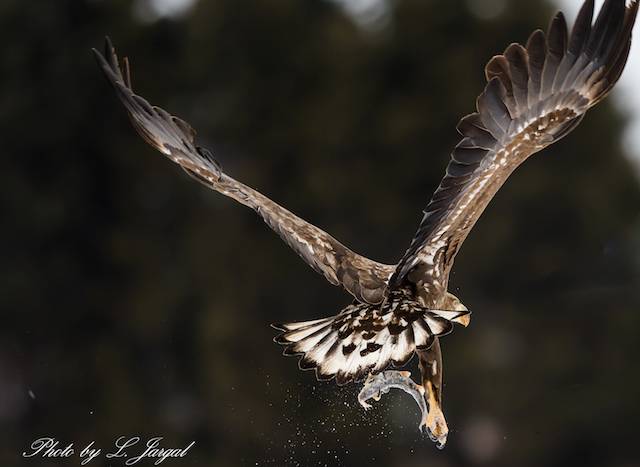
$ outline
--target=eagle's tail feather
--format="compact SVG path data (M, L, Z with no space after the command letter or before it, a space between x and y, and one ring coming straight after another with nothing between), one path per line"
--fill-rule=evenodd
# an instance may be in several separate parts
M285 355L302 355L298 366L303 370L314 369L319 380L329 380L335 377L338 384L342 385L352 381L361 381L370 374L377 374L391 365L398 367L405 365L412 357L415 351L428 349L432 344L435 337L451 332L454 322L467 323L469 311L450 311L428 310L413 303L410 308L404 303L391 303L381 307L355 302L344 309L339 315L311 321L282 324L274 324L273 327L283 332L274 339L278 343L287 345L284 351Z

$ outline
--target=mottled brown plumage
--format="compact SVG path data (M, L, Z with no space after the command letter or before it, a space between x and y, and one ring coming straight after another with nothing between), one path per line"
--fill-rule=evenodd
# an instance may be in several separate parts
M486 67L487 85L476 101L477 111L463 118L457 128L463 138L454 149L444 177L424 211L423 219L408 249L397 265L382 264L354 253L325 232L303 220L256 191L226 175L210 153L194 144L195 131L185 122L150 104L132 92L127 59L120 70L113 47L107 38L105 57L94 50L99 65L127 109L135 127L148 142L181 166L189 175L209 187L253 209L312 267L335 285L342 285L355 299L337 316L305 322L274 325L283 332L274 340L286 345L285 355L301 354L300 369L313 369L320 380L335 378L342 384L384 371L389 365L402 366L417 353L430 412L427 424L430 435L443 447L448 431L441 409L442 361L438 337L451 331L455 322L467 325L470 313L456 297L447 292L449 274L458 250L484 209L511 173L528 157L566 135L578 125L587 110L607 95L618 79L625 65L631 41L631 32L638 10L637 0L626 7L624 0L607 0L593 25L594 0L586 0L569 36L563 13L557 13L551 22L547 35L537 29L525 45L511 44L502 55L494 57Z

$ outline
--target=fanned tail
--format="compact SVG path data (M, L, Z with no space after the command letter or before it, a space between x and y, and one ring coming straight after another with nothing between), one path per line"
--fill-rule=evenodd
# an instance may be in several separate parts
M318 380L329 380L335 377L338 384L342 385L352 381L361 381L370 374L378 374L390 365L401 367L411 359L415 351L428 349L436 337L452 332L454 321L466 325L470 313L467 309L448 311L427 309L395 291L383 305L377 306L355 302L344 309L339 315L311 321L272 325L283 332L274 339L278 343L287 345L284 355L302 355L298 366L303 370L315 369Z

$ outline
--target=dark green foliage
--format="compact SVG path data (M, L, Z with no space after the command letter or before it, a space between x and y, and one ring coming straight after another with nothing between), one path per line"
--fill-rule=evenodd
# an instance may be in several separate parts
M623 120L607 100L589 112L577 131L523 164L496 197L459 253L450 289L473 311L471 326L444 338L444 407L452 433L442 453L418 433L416 408L408 397L390 393L367 415L356 403L358 387L316 382L274 343L270 323L335 315L351 299L301 262L251 211L199 186L138 136L89 53L108 33L121 57L131 57L133 88L145 98L188 121L198 130L197 143L212 150L226 172L278 201L360 253L391 264L402 256L458 139L454 126L473 106L484 85L483 64L513 41L524 43L533 29L547 26L552 11L540 2L515 0L494 20L475 19L460 1L398 0L391 27L376 37L361 33L333 4L318 0L203 0L187 19L143 25L134 22L130 1L10 0L0 3L0 115L3 140L0 197L0 465L79 465L79 459L45 461L20 457L36 437L53 436L80 449L93 440L106 453L119 436L164 437L168 447L197 443L183 459L168 459L165 465L474 465L482 462L482 448L497 437L487 465L552 466L616 466L637 463L640 328L637 219L640 208L638 181L618 147ZM88 465L124 465L124 460L100 457Z

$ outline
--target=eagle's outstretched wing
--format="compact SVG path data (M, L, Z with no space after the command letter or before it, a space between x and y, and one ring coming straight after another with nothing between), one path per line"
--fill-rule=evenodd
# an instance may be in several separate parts
M390 288L398 287L405 281L423 285L434 294L446 291L449 273L458 249L489 202L515 168L531 155L566 135L578 125L587 110L607 95L617 81L626 63L631 41L631 32L638 10L637 0L625 7L625 0L607 0L593 25L591 24L594 7L594 0L586 0L569 37L563 13L558 12L552 20L546 37L540 29L529 37L526 47L513 43L501 55L496 56L486 65L487 86L477 100L477 112L463 118L457 128L463 138L454 150L444 178L425 209L421 224L390 282Z
M388 279L396 266L382 264L356 254L322 230L305 221L258 192L223 173L217 160L207 150L194 145L195 132L189 124L158 107L152 106L143 98L133 93L130 80L128 60L124 58L121 72L114 49L107 37L104 57L94 49L94 53L102 70L126 108L135 127L145 140L183 168L188 174L205 185L251 208L259 214L269 226L311 266L335 285L340 284L361 302L373 304L381 303L386 293Z

